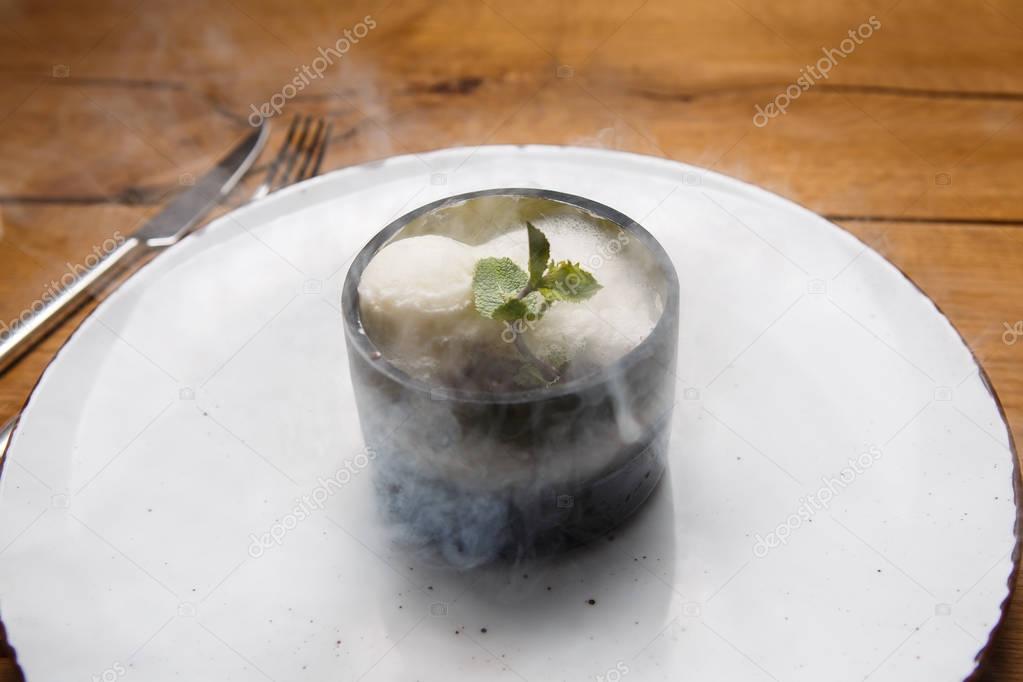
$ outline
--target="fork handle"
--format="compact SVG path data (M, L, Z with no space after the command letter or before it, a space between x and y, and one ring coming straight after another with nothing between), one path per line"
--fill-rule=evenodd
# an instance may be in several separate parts
M143 254L148 248L137 238L129 238L102 257L91 267L76 275L74 281L47 300L44 295L39 308L33 303L31 315L0 331L0 375L4 372L39 341L46 337L53 328L82 306L91 293L108 281L111 275Z

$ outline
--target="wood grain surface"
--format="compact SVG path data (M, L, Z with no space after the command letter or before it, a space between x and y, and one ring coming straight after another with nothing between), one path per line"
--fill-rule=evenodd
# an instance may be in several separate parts
M572 144L635 151L704 166L765 187L836 221L875 248L913 278L956 325L992 378L1018 442L1023 441L1023 342L1006 344L1004 331L1023 317L1023 4L1015 0L855 0L839 3L810 0L625 0L614 2L531 0L393 0L380 2L264 1L0 0L0 321L7 323L45 294L51 283L115 233L128 234L217 158L247 130L249 116L354 26L370 17L374 27L284 104L281 116L322 112L335 123L327 170L393 155L459 145L502 143ZM0 378L0 423L17 413L43 368L88 310L84 310ZM988 653L980 680L1023 680L1023 602L1016 600ZM878 25L805 91L797 83L801 76L873 17ZM796 83L785 114L755 122L754 115ZM6 647L0 646L0 680L19 679ZM278 125L270 147L276 147L284 126ZM255 177L232 200L250 193Z

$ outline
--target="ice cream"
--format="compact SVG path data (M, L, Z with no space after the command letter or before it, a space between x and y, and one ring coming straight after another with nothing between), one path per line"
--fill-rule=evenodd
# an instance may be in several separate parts
M513 341L522 334L540 358L555 354L568 360L575 369L602 367L615 361L641 342L652 330L663 310L662 298L644 247L616 227L613 231L577 213L538 218L532 222L549 238L552 258L577 262L594 274L603 288L582 303L558 302L540 320L533 323L499 322L482 317L474 307L472 284L475 263L485 257L508 257L527 270L528 253L527 236L524 222L481 244L472 245L448 236L429 234L398 239L383 247L366 267L358 288L361 316L366 332L388 360L415 378L451 385L488 375L510 372L518 357Z

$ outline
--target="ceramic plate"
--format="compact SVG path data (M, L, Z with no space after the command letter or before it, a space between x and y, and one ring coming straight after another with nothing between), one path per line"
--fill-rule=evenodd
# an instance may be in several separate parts
M998 622L1014 566L1015 456L999 406L970 352L943 314L892 265L839 228L786 200L720 175L660 159L599 150L547 147L484 147L393 158L329 174L232 213L162 255L107 300L80 328L44 374L13 437L0 489L0 610L29 679L410 680L927 680L964 680ZM424 565L392 544L378 519L352 397L339 310L339 287L351 258L374 233L402 213L442 196L507 186L543 187L587 197L618 209L647 227L666 247L680 275L683 298L670 473L648 505L630 524L597 545L533 564L456 574Z

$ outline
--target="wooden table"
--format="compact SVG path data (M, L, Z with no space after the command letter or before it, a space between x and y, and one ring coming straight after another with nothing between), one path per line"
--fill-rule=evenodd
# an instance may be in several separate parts
M992 378L1018 441L1023 440L1023 341L1010 345L1006 330L1023 317L1023 4L1013 0L897 0L826 3L819 0L632 0L597 3L491 0L343 2L56 0L52 2L5 0L0 9L0 320L11 321L106 239L128 234L245 133L253 105L285 100L281 119L296 113L325 113L336 125L326 169L445 146L527 142L597 146L662 156L706 167L758 184L829 217L878 250L915 280L954 322ZM0 422L17 413L42 370L87 309L0 379ZM984 679L1023 679L1023 603L1016 602L989 654ZM350 42L325 68L319 49L335 48L348 29ZM16 680L9 659L2 659L0 673Z

